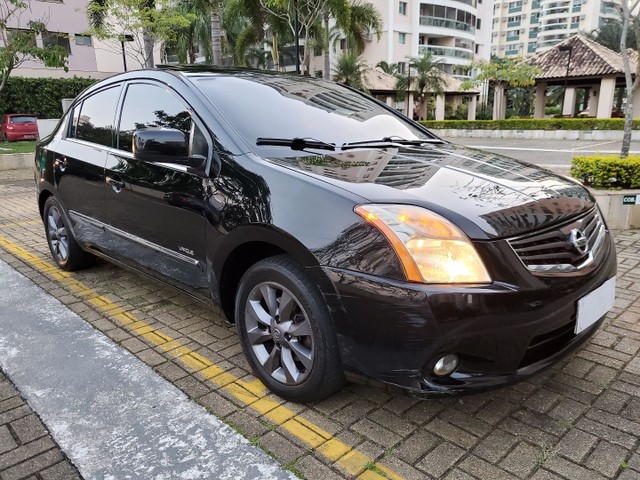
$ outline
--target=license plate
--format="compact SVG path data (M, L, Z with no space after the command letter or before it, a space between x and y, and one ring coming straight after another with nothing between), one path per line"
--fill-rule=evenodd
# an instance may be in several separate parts
M602 285L579 300L577 307L577 319L574 333L577 334L583 331L597 321L609 311L613 307L615 298L615 287L616 279L613 277Z
M24 138L29 139L34 139L35 137L35 135L24 135Z

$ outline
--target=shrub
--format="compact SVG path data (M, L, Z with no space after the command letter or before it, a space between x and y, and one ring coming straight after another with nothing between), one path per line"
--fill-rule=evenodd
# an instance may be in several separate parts
M494 120L478 120L472 121L460 120L426 121L420 122L428 128L437 129L451 128L449 129L467 129L476 130L480 129L495 130L606 130L623 130L624 126L624 119L616 118L607 119L587 118L556 118L534 119L529 118L519 119ZM633 119L633 126L634 130L640 128L640 119Z
M0 114L7 113L25 113L35 115L39 118L60 118L62 114L61 98L74 98L87 87L98 80L78 77L68 78L36 78L10 77L5 87L0 94Z
M570 172L572 176L587 185L599 189L635 189L640 188L640 155L632 155L623 159L616 155L591 155L589 156L578 156L573 158Z

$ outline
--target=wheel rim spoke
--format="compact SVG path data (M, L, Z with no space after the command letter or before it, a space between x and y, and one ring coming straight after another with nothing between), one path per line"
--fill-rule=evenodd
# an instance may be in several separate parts
M308 320L304 319L302 322L293 324L291 328L289 329L289 333L292 337L309 336L311 335L311 331L310 324Z
M262 296L265 301L268 308L268 311L272 318L277 315L278 305L276 297L276 290L271 286L267 284L263 284L260 289Z
M283 348L280 357L281 357L280 361L285 378L288 384L293 384L297 383L301 373L298 368L293 358L291 350L288 348Z
M290 319L293 311L297 305L296 300L287 292L283 290L279 303L279 315L281 320L286 320Z
M259 323L269 327L271 324L272 317L267 311L266 312L259 301L252 300L248 302L249 307L247 312L251 319L255 320L254 324L250 327L255 327Z
M264 343L272 339L271 333L267 330L263 330L258 327L247 331L248 336L249 340L252 345L259 345Z
M274 347L267 358L263 364L264 368L266 369L269 374L273 375L280 367L281 357L281 353L279 349L274 346Z
M289 347L291 351L293 356L303 364L305 368L305 370L309 370L312 366L313 362L312 352L305 346L301 343L296 340L289 342Z

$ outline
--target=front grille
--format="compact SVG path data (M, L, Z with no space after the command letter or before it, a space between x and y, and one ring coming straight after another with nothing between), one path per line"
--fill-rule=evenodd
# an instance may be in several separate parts
M518 368L522 368L542 360L551 356L560 351L575 338L574 329L575 331L576 317L574 313L570 322L552 331L535 336L531 341L527 350Z
M530 270L537 274L552 273L569 273L577 271L591 263L598 253L604 242L606 230L598 209L596 207L582 217L559 226L529 235L509 240L509 243L524 265Z

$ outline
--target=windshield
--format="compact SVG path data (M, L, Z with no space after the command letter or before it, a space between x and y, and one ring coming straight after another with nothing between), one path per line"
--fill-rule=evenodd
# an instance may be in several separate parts
M30 116L11 116L9 119L9 123L15 124L20 123L35 123L36 121L36 117Z
M199 77L195 79L199 88L235 127L255 152L266 157L292 156L292 149L286 146L257 146L256 141L259 137L289 139L298 138L313 139L338 145L346 143L381 139L385 137L396 137L410 140L434 138L410 123L408 119L387 110L372 99L336 84L318 79L248 74L243 76Z

